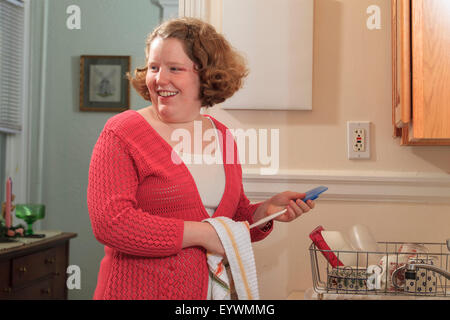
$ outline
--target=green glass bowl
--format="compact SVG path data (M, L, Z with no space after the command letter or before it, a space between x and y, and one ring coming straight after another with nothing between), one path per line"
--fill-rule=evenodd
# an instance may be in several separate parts
M17 218L22 219L27 223L28 227L24 235L33 235L34 233L32 229L32 225L35 221L45 218L45 204L17 204L15 209L16 213L15 214Z

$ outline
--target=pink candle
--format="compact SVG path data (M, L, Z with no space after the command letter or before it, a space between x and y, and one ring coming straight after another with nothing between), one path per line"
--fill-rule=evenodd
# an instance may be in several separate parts
M11 204L12 184L12 179L10 178L8 178L6 184L6 195L5 222L7 228L10 228L11 226Z

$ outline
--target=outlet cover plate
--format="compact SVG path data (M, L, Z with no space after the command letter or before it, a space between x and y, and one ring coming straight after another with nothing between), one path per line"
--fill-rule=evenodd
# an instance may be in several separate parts
M347 147L348 159L354 160L365 159L370 159L370 121L347 121ZM363 134L359 134L361 129ZM362 148L358 147L362 145Z

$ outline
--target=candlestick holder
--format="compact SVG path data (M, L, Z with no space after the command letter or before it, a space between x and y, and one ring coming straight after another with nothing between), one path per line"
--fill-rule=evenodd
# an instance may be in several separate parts
M24 235L26 237L41 237L46 235L34 234L32 227L33 223L45 217L45 204L17 204L15 210L16 208L16 217L24 220L27 224L27 229Z

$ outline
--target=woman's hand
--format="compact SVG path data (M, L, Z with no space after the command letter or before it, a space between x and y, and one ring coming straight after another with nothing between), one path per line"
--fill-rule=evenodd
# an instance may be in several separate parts
M209 222L204 222L184 221L184 230L182 247L184 248L194 246L201 246L205 248L208 252L221 255L225 257L225 250L214 228Z
M288 210L283 214L273 220L284 222L288 222L292 221L315 207L315 201L309 200L305 203L300 199L305 197L305 193L300 193L289 191L285 191L274 196L266 201L260 206L259 206L254 215L254 222L255 222L267 216L280 211L284 209Z
M221 255L221 256L225 257L226 253L221 241L215 229L210 223L206 222L204 222L206 228L205 229L203 246L207 251L208 252Z

